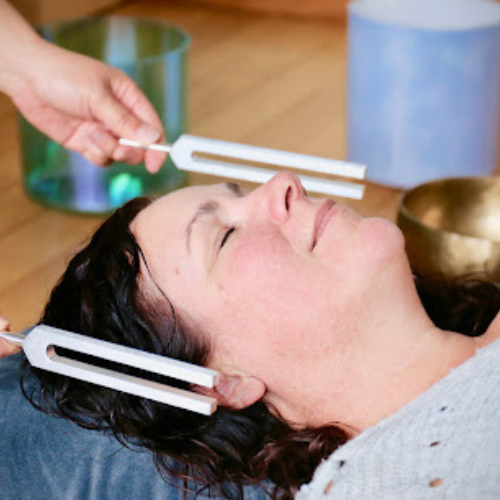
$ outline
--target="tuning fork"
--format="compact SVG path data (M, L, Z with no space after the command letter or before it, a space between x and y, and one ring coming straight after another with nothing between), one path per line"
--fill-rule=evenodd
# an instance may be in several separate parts
M114 362L213 389L219 379L219 372L207 368L159 355L67 331L42 324L31 327L19 333L1 332L0 337L22 348L30 364L34 367L126 393L142 397L209 416L217 409L217 399L156 382L77 360L59 354L56 348L64 348L74 352L90 355L95 358Z
M365 179L366 165L301 154L211 139L185 134L172 144L145 144L138 141L124 138L119 139L120 144L137 148L160 151L168 154L178 169L193 172L258 183L265 183L280 171L269 169L269 166L290 168L357 179ZM309 192L318 193L355 199L362 199L364 192L364 186L359 184L325 179L302 175L298 175L304 187Z

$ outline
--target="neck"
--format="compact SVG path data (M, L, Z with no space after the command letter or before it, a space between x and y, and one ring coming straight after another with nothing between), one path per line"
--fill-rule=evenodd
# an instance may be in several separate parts
M401 280L401 266L408 265L404 262L395 264L383 281L378 280L371 290L370 296L378 299L370 304L367 297L362 299L365 309L356 313L357 323L343 334L352 338L348 351L340 354L333 349L323 349L310 365L301 370L303 392L288 395L293 404L285 404L281 401L274 403L284 417L301 425L316 427L333 423L341 423L351 437L376 424L422 394L456 367L475 354L477 349L495 339L496 335L490 335L487 341L469 337L435 327L424 310L415 288L411 272L403 269L405 278ZM400 277L396 280L392 273Z
M372 426L389 416L426 391L433 385L447 375L451 369L459 365L476 353L477 345L475 339L434 327L422 333L418 342L409 350L408 355L402 355L401 360L392 364L389 369L382 373L376 378L377 384L372 393L371 397L367 397L362 408L353 419L352 424L360 431Z

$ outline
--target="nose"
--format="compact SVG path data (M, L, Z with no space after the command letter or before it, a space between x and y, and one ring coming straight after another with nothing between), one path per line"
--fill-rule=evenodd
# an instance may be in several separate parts
M294 204L306 194L299 178L294 174L287 172L282 172L275 176L258 190L263 199L264 204L268 212L271 219L279 223L283 223L287 221L293 208Z

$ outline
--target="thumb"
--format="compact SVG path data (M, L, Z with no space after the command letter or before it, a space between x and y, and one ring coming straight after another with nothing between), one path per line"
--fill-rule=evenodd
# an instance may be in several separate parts
M163 133L156 127L141 120L110 93L108 93L101 97L99 104L93 112L94 116L108 129L116 136L125 138L134 139L146 144L153 143L159 140Z
M11 355L20 351L21 349L20 347L3 339L0 338L0 358Z

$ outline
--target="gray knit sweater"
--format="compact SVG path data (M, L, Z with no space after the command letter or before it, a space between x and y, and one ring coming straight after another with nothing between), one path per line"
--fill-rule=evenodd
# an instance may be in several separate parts
M302 486L296 500L330 499L369 500L500 500L500 339L477 351L476 355L462 363L424 393L375 426L366 430L340 448L319 466L311 483Z

